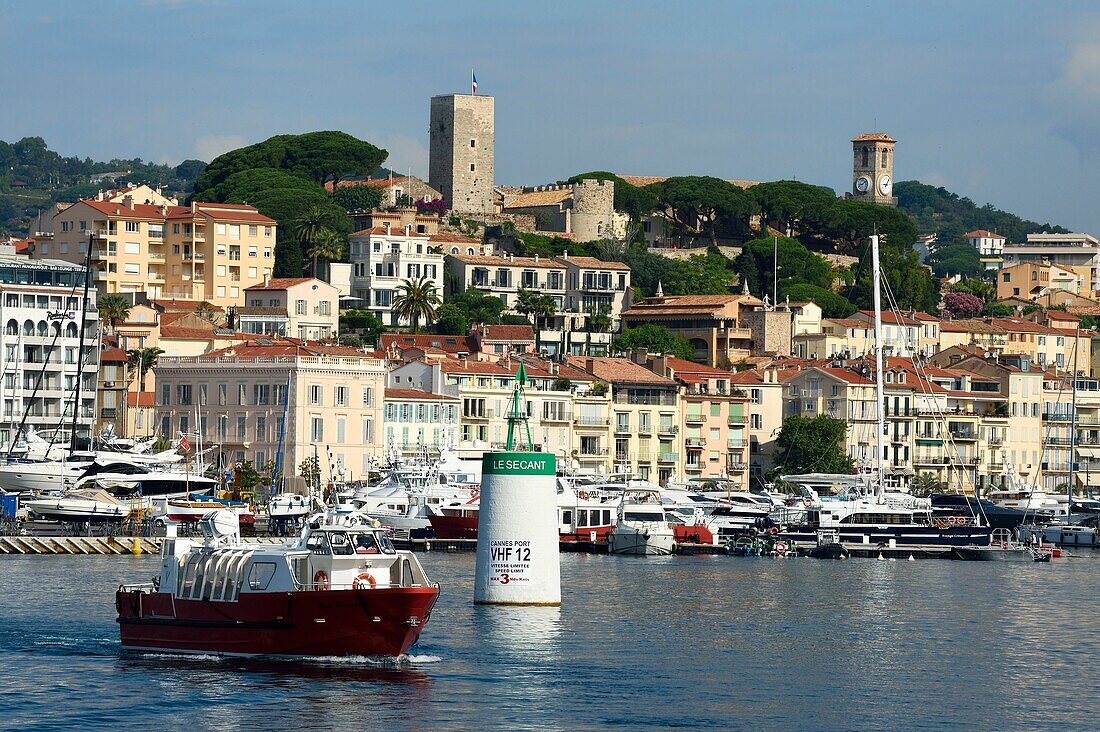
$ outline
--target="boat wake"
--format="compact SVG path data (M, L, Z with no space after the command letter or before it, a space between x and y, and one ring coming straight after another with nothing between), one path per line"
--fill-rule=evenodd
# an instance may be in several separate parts
M303 663L321 665L369 667L374 668L398 668L441 661L442 657L429 655L410 655L404 654L399 656L364 656L360 655L342 656L311 656L298 659Z

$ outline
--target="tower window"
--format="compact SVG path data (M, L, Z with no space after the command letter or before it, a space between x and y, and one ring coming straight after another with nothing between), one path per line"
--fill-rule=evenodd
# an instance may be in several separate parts
M881 161L881 165L885 167L887 164L887 158L888 152L885 148L882 150Z
M866 167L869 163L869 147L864 146L862 152L862 165Z
M475 171L475 164L470 164L470 171L473 172Z
M471 139L470 142L470 147L472 148L476 147L476 141L473 139Z

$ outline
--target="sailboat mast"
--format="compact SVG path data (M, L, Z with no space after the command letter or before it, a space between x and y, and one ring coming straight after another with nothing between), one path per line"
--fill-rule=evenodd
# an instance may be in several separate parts
M885 443L886 431L884 381L884 360L885 356L882 329L881 278L879 241L877 233L870 237L871 243L875 340L875 382L877 409L876 414L876 462L877 484L875 490L876 494L880 494L884 488L885 480L884 464L886 447Z
M1071 370L1072 385L1071 398L1071 417L1069 443L1070 447L1069 454L1069 477L1066 488L1066 495L1067 499L1066 510L1067 521L1071 512L1073 483L1075 479L1076 467L1075 453L1076 447L1077 404L1076 400L1077 394L1077 360L1079 344L1080 326L1078 321L1074 339L1074 351Z
M79 413L81 406L81 396L85 356L84 349L87 319L87 307L91 277L92 257L94 234L90 232L85 260L85 268L82 299L80 310L81 321L79 329L77 363L77 371L71 435L70 440L70 453L76 452L76 445Z

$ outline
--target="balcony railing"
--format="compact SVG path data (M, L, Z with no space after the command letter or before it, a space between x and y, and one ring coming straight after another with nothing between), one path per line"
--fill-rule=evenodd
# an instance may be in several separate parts
M583 444L578 453L583 456L605 456L609 454L608 448L604 447L584 447Z
M631 429L629 423L616 422L615 431L619 433L630 433Z
M477 420L487 420L494 417L494 410L487 409L481 412L468 413L464 412L462 416L464 419Z
M659 434L677 434L679 431L679 426L675 424L661 424L658 430Z
M652 451L640 451L637 456L638 462L647 463L652 462L653 458L653 454Z
M676 462L677 458L677 453L673 452L660 452L658 460L664 463Z
M689 413L685 415L685 420L687 424L701 424L705 422L707 418L703 414L699 413Z
M607 417L591 416L580 415L575 418L575 424L583 426L605 426L609 424L609 420Z
M615 394L613 402L617 404L625 404L649 406L674 406L676 402L675 394L645 395L634 395L619 392Z
M706 443L706 438L687 438L685 441L687 447L692 448L700 448L705 447Z

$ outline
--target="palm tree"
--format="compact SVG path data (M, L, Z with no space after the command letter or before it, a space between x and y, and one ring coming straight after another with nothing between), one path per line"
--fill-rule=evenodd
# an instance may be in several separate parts
M421 277L417 282L407 278L399 287L399 293L394 299L392 305L392 312L397 319L407 319L414 333L418 332L418 328L421 317L426 322L433 320L437 306L442 304L434 281L426 277Z
M112 332L114 332L118 324L125 321L128 317L131 306L130 302L124 295L113 293L102 296L98 301L98 309L100 314L100 318L109 324Z
M318 260L323 259L330 262L345 257L345 240L341 235L326 228L321 230L314 242L307 252L307 256L312 258L312 276L318 277Z
M535 345L536 353L541 351L540 335L540 321L545 324L545 320L553 316L556 311L556 302L552 296L547 294L540 294L530 290L521 289L517 294L517 298L514 310L532 319L536 340Z
M128 362L128 367L132 372L136 370L138 377L138 389L139 393L144 391L144 380L146 373L155 367L159 358L164 352L162 349L155 347L146 347L146 348L127 350Z
M304 250L308 250L317 242L323 231L328 230L329 214L319 206L313 206L294 221L294 234L299 244Z

